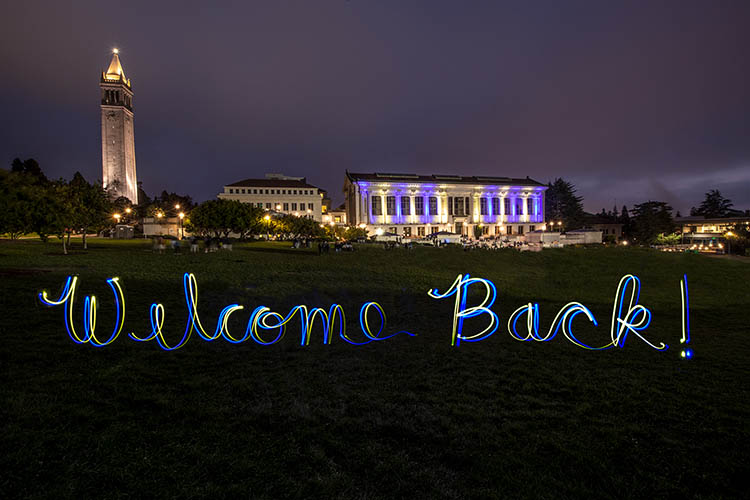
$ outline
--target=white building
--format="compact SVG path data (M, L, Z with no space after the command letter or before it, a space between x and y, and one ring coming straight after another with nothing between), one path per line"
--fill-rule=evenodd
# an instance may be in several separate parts
M352 173L347 171L345 186L347 219L350 225L365 224L370 234L381 232L397 233L406 237L420 237L441 231L459 233L473 238L475 227L479 226L483 236L514 237L545 228L544 211L544 193L548 186L528 178L516 179L506 177L402 174L382 173Z
M223 192L218 194L218 198L236 200L261 208L287 214L310 217L320 222L322 221L322 200L324 191L307 183L305 177L290 177L279 174L267 174L264 179L247 179L223 186Z

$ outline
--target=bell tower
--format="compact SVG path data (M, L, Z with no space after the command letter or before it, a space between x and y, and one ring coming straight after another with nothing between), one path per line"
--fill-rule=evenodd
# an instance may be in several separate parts
M137 195L138 191L135 156L132 99L133 95L130 80L126 78L119 58L119 51L114 49L109 67L102 73L100 82L101 96L102 163L102 175L103 187L111 193L114 198L122 196L127 198L133 203L138 203Z

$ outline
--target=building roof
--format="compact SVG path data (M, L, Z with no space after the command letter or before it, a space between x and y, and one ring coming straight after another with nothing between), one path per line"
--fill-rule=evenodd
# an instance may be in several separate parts
M720 218L719 217L705 218L702 216L695 216L677 217L674 219L676 223L683 224L713 224L744 223L750 221L750 214L745 216L728 217Z
M524 178L494 177L496 176L470 176L448 175L435 174L425 175L402 173L352 173L347 170L346 175L351 182L365 181L374 182L391 182L422 183L426 182L435 183L468 184L493 185L547 186L546 185L528 177Z
M111 61L106 71L102 73L103 80L108 81L120 81L124 83L130 88L130 81L126 77L120 61L118 55L119 51L114 48Z
M235 182L235 183L225 185L225 187L264 187L274 188L278 187L283 188L311 188L321 190L318 187L308 184L305 178L301 180L283 179L273 179L266 178L262 179L247 179Z

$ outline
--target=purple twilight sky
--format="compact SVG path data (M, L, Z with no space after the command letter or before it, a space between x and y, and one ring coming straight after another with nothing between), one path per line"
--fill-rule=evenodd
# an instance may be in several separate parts
M260 0L213 2L184 1L112 2L79 1L17 2L5 6L0 21L0 107L0 161L6 169L14 157L35 157L49 176L70 178L77 169L89 180L101 178L99 76L109 63L111 48L119 47L125 73L133 82L138 177L150 195L166 190L190 194L198 201L214 197L224 184L274 171L305 176L341 202L345 170L526 177L546 182L558 176L575 182L590 212L655 199L668 201L683 212L700 203L706 190L717 187L741 209L750 208L750 8L749 1L558 1Z

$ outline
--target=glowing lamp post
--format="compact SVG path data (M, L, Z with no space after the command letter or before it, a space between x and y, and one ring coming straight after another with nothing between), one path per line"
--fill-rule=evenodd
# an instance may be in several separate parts
M121 215L122 214L117 213L113 214L113 216L116 221L116 224L118 224L120 223Z
M266 223L267 227L267 239L271 240L270 239L270 217L269 215L265 215L263 218Z
M735 236L735 235L732 231L728 231L725 235L726 236L727 246L727 253L730 254L731 254L731 240L730 238Z
M177 215L179 216L180 226L180 239L182 240L184 237L183 225L183 221L185 214L182 212L181 212Z

